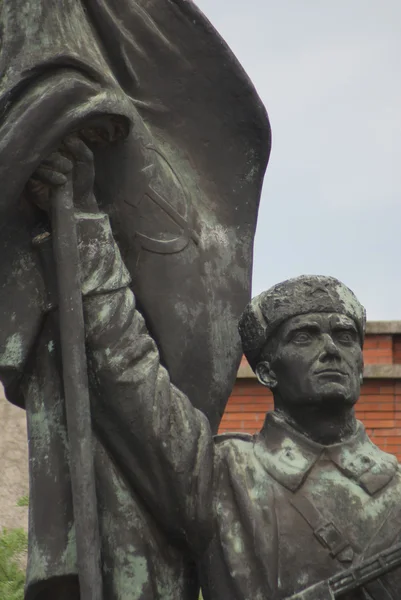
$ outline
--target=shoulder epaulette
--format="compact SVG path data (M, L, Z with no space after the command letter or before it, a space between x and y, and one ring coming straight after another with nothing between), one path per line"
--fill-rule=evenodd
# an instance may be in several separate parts
M252 441L253 439L253 435L247 433L241 432L227 432L225 433L219 434L214 436L214 443L219 443L233 439L241 440L246 441Z

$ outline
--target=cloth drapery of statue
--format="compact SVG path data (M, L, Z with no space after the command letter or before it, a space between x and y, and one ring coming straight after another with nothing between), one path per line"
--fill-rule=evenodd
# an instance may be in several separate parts
M74 537L68 467L68 451L58 357L52 351L58 319L45 315L49 300L39 256L32 250L31 241L38 225L38 215L24 200L23 189L36 168L70 131L85 130L87 140L113 140L113 144L94 144L97 200L109 215L140 306L172 379L208 417L215 431L235 377L241 354L236 321L249 297L252 249L261 184L270 148L270 127L263 107L241 67L202 13L189 0L62 0L58 1L4 0L1 5L0 104L0 208L2 228L0 271L0 304L3 314L0 330L0 374L9 400L27 408L30 437L31 498L30 503L30 576L27 597L33 597L47 579L67 574L73 562ZM101 443L97 455L104 505L121 507L120 523L130 514L136 529L126 533L127 540L138 545L138 557L149 556L160 571L153 589L147 588L144 597L159 598L174 580L184 596L192 585L190 576L184 577L182 552L167 545L164 535L131 491L123 492L125 482ZM142 563L134 568L138 578Z
M62 0L56 3L6 0L2 4L2 20L0 100L0 161L2 241L1 281L8 281L8 292L0 297L1 306L14 311L22 338L15 341L23 363L39 327L42 282L30 274L30 241L34 219L19 201L25 183L43 159L55 149L68 131L85 128L92 119L109 116L103 128L125 139L95 151L97 199L111 216L113 229L133 280L133 287L174 381L190 394L195 405L206 411L215 430L235 375L240 356L236 321L249 296L252 248L261 184L270 146L270 130L265 111L246 75L217 33L193 3L186 0ZM25 291L36 290L28 320L24 302L14 301L22 282L15 282L15 273L25 273ZM24 401L9 389L8 397L16 403ZM2 356L0 363L7 367L7 355ZM3 339L14 333L12 324Z

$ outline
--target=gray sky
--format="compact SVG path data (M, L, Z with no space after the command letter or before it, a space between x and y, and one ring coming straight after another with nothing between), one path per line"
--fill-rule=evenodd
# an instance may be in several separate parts
M254 83L268 111L273 131L273 146L264 186L255 249L253 293L257 293L281 280L306 273L334 275L350 286L365 306L370 320L401 319L401 88L401 0L195 0L230 45Z

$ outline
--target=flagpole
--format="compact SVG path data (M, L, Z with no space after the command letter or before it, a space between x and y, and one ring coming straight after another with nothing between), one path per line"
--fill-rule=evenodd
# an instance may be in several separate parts
M70 175L66 184L54 190L52 204L52 229L53 247L56 266L63 382L70 453L70 466L76 539L77 561L81 600L103 600L102 587L101 550L96 495L96 489L94 465L94 455L85 341L85 334L78 243L74 210L72 177Z

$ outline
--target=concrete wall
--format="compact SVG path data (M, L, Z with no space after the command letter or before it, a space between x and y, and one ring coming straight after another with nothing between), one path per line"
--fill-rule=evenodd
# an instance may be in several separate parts
M28 509L24 507L17 507L17 501L28 493L28 466L25 412L9 403L4 399L1 386L0 387L0 422L1 426L0 441L0 531L4 528L22 527L27 530L27 519Z

